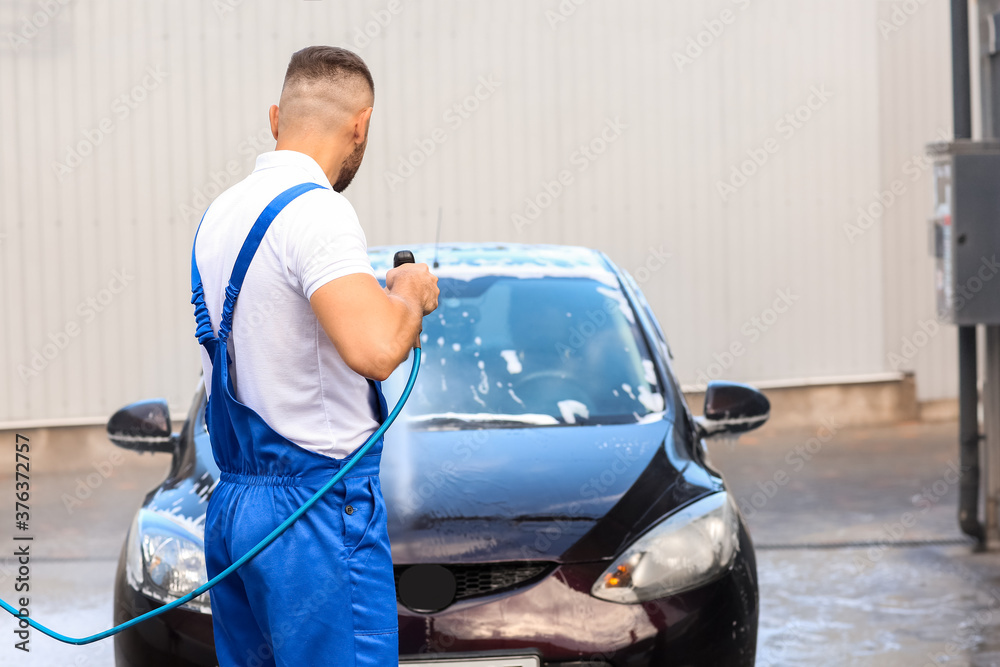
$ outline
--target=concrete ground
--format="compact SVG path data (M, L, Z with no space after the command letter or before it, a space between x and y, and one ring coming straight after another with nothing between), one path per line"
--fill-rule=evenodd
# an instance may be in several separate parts
M16 573L14 560L9 557L16 549L14 535L31 535L30 590L30 612L32 617L64 635L81 636L103 631L111 626L112 588L119 552L133 517L146 493L164 479L171 458L167 455L141 455L115 448L105 437L101 445L88 432L85 445L76 450L61 443L59 448L40 444L30 452L30 529L23 533L14 527L14 435L0 444L0 451L10 452L10 463L0 464L0 508L6 504L0 526L0 562L0 598L13 603ZM115 663L112 640L78 647L62 644L32 630L28 653L15 649L14 621L1 611L6 618L0 618L0 664L37 667L112 667Z
M776 434L763 431L745 435L736 443L712 442L709 453L744 509L757 550L761 600L758 665L984 666L1000 664L1000 553L972 553L957 528L957 424L906 424L875 428L841 428L833 421L820 427ZM889 542L902 542L910 546L890 546Z
M709 452L743 507L758 551L762 611L757 665L1000 665L1000 552L976 554L962 544L956 521L956 424L911 424L874 428L841 428L835 421L813 428L779 433L763 430L743 436L735 445L713 441ZM111 587L122 538L141 499L164 475L168 456L111 456L120 450L91 446L75 457L64 449L39 453L31 469L31 614L64 634L91 634L110 626ZM14 650L13 621L0 619L0 665L105 667L114 664L110 641L82 647L65 646L32 631L29 654ZM0 558L0 598L13 598L11 558ZM0 523L0 555L13 553L13 515ZM0 499L7 498L13 512L12 464L0 467ZM885 546L886 540L903 541L910 546Z

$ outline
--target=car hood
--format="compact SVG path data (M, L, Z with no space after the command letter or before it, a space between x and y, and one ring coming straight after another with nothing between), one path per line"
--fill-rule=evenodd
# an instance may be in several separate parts
M381 463L381 484L388 512L389 532L394 562L401 564L425 562L446 563L518 560L590 561L610 558L654 520L708 490L713 484L703 469L677 454L672 423L661 418L641 424L439 431L420 431L397 427L386 436Z

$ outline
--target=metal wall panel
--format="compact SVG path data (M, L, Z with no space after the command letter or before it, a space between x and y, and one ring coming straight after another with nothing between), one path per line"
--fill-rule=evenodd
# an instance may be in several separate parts
M750 381L856 375L888 371L887 352L930 300L929 273L911 262L918 242L901 228L926 216L919 183L881 228L850 244L842 226L889 176L898 157L923 144L947 102L922 110L927 95L947 96L946 56L946 2L930 0L889 44L876 28L887 7L875 0L707 0L702 2L473 0L272 3L252 0L100 0L47 4L55 13L38 19L39 2L7 0L0 7L0 127L6 128L0 153L0 342L5 357L0 382L0 422L99 419L130 400L161 395L183 411L200 369L188 296L189 247L200 213L220 189L251 171L256 153L273 147L267 136L267 107L276 100L289 53L311 43L341 44L362 53L376 78L376 105L366 161L349 191L372 244L432 241L440 209L445 240L572 243L601 248L636 275L666 327L684 383L720 376ZM953 394L946 356L948 331L914 362L924 397ZM754 173L723 197L719 188L741 167ZM37 18L33 35L16 39Z
M881 202L888 202L881 217L870 217L872 225L864 235L854 237L854 245L866 244L868 235L882 234L885 306L885 362L887 369L915 372L918 400L929 400L954 397L957 393L957 353L956 328L937 321L934 299L933 260L929 251L928 222L931 216L932 171L924 146L931 141L949 140L953 135L952 115L950 41L945 33L950 25L948 2L928 2L907 14L901 2L879 2L880 172L877 185L873 184L847 224L858 225L859 207L879 212Z

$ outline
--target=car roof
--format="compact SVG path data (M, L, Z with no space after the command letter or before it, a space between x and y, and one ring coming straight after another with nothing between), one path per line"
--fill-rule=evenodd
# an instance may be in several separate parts
M439 266L431 270L439 277L467 280L478 277L499 275L523 278L558 277L578 277L594 279L614 287L619 285L616 268L603 253L589 248L564 245L500 243L448 243L437 247L433 244L419 244L395 247L377 246L368 250L377 277L382 278L391 267L393 254L400 249L412 250L418 262L432 263L437 256Z

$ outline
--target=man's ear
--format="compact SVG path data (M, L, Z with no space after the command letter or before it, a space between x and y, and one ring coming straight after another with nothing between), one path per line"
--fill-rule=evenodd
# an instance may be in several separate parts
M368 107L357 114L354 129L354 142L357 144L361 144L366 140L372 112L373 112L373 107Z
M279 107L276 105L272 105L269 110L270 127L271 127L272 134L275 140L277 140L278 136Z

